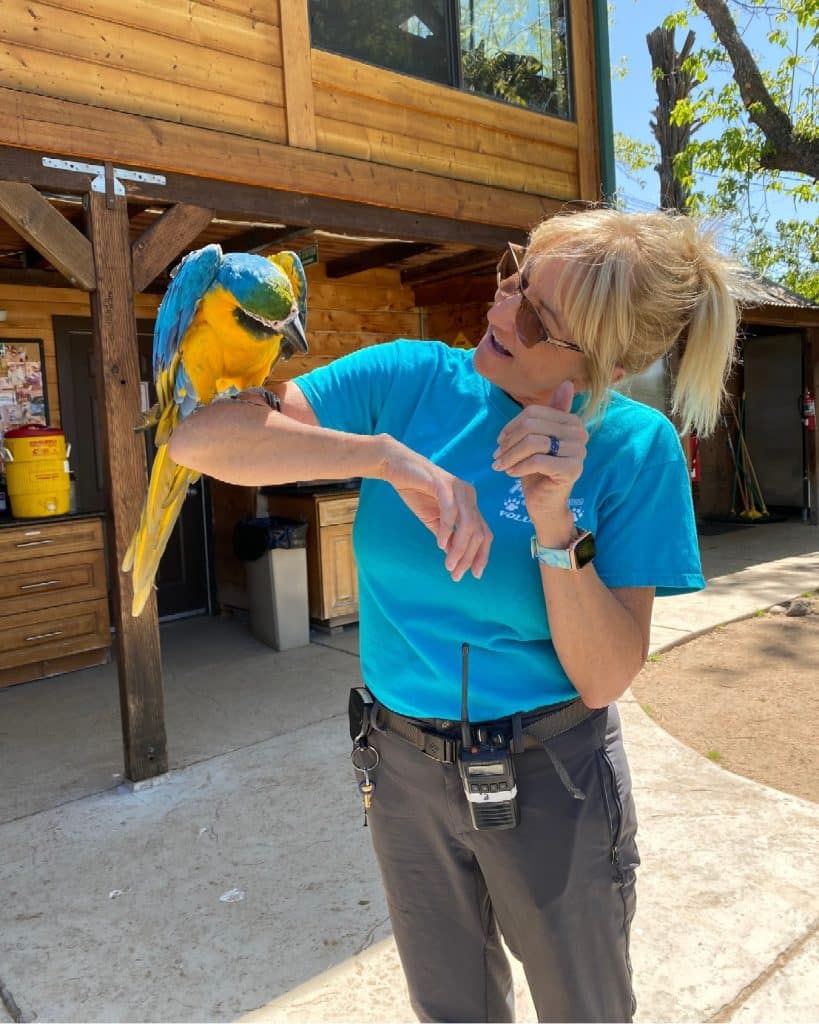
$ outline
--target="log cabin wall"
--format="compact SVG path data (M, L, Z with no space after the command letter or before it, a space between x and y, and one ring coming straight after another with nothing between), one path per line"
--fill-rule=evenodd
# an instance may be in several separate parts
M188 0L47 0L3 0L3 16L0 26L0 85L22 91L280 143L286 141L281 36L277 3L254 5L244 1L188 4Z
M600 199L599 149L595 93L592 0L574 0L570 19L575 121L566 121L310 48L306 0L281 0L259 5L247 0L162 0L4 0L0 31L0 142L83 158L108 159L161 170L182 172L490 224L528 228L566 200Z

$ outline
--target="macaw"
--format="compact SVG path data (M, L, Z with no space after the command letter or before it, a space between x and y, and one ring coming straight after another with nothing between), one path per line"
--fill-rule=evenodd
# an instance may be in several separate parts
M141 518L124 557L122 572L133 572L132 616L139 616L150 594L157 567L191 484L195 483L200 474L174 463L167 452L167 441L177 424L196 409L215 400L229 399L246 390L261 387L276 362L308 349L304 329L306 317L306 276L297 254L285 251L269 257L242 253L223 254L220 245L211 244L186 256L172 274L172 280L159 308L154 332L153 371L158 400L137 430L156 425L155 444L157 448Z

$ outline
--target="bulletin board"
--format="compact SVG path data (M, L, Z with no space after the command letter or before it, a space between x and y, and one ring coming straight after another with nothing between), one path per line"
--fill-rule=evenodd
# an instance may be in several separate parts
M16 427L28 424L46 425L48 421L47 395L44 376L44 346L42 340L4 338L0 335L0 434Z

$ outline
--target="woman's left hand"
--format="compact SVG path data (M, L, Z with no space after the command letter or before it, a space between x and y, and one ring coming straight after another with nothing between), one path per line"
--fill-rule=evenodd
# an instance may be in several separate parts
M572 381L566 380L555 389L548 405L530 405L506 425L499 435L493 468L521 479L528 514L540 536L540 523L546 527L558 517L558 521L566 516L568 499L576 481L581 475L586 455L587 432L580 418L570 412L574 391Z

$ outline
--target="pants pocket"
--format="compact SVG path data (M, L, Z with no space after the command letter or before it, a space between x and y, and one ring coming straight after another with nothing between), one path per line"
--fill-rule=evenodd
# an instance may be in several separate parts
M631 792L630 777L621 745L619 751L606 744L597 751L598 773L608 828L613 877L622 885L625 875L633 871L640 863L636 842L637 820ZM623 755L623 765L618 765L618 753Z

